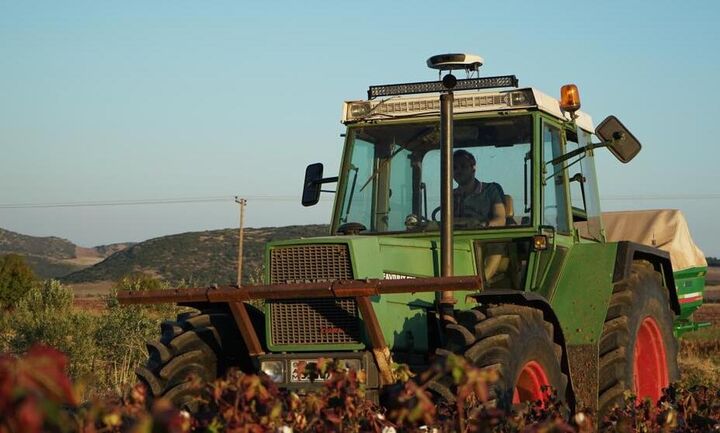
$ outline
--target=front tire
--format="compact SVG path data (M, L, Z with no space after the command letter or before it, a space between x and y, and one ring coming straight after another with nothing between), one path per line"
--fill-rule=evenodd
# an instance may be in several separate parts
M196 398L201 390L190 381L191 377L195 377L203 383L210 382L226 374L229 369L235 367L247 372L253 372L253 366L232 315L226 308L219 306L215 308L180 314L175 321L164 321L161 326L162 338L147 343L149 357L145 366L139 367L136 371L137 376L147 387L150 402L161 397L168 399L178 407L192 409L197 407Z
M447 347L438 351L441 359L452 353L464 356L473 366L485 369L496 369L499 374L499 380L490 386L490 398L499 408L508 409L519 403L541 400L546 396L544 386L549 386L557 391L559 397L565 401L568 380L561 367L563 354L562 347L555 341L553 324L545 320L542 311L530 307L508 304L477 307L467 311L457 312L458 324L447 325L446 330L448 341ZM429 383L428 388L448 402L455 402L455 392L451 377L444 376Z

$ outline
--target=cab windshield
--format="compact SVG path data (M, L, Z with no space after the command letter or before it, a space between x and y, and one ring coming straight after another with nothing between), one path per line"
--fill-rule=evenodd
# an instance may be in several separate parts
M342 200L339 216L339 227L361 224L366 233L437 230L440 217L440 125L438 120L421 122L386 124L354 127L349 130L349 163L344 164ZM490 227L526 225L531 224L528 201L530 196L530 156L532 136L532 118L528 115L476 119L454 120L454 189L453 196L456 228L476 229Z

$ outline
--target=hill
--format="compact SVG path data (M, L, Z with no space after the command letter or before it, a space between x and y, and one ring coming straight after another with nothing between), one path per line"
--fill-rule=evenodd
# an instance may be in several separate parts
M69 241L58 237L40 237L25 235L0 228L0 255L13 253L24 256L38 278L57 278L100 262L113 253L121 250L132 244L128 243L106 245L90 248L80 247Z
M236 279L238 237L238 229L222 229L209 231L184 233L156 238L141 242L113 254L98 264L65 276L61 280L67 283L82 283L102 281L116 281L129 274L139 272L150 274L174 284L183 283L191 285L203 286L215 283L222 284L234 283ZM327 235L329 230L326 224L245 229L244 244L243 283L255 281L260 278L265 243L272 240L292 239Z

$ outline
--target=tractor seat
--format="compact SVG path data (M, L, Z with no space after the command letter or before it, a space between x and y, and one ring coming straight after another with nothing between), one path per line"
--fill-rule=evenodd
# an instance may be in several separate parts
M504 195L503 199L503 203L505 208L506 218L506 225L518 225L514 217L514 212L513 199L511 195Z

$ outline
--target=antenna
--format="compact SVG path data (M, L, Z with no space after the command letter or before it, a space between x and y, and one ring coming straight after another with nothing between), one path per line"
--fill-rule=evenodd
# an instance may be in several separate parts
M429 58L426 62L427 66L438 71L438 81L432 81L370 86L368 90L368 99L390 96L440 92L451 90L473 90L512 87L518 87L518 79L513 75L486 77L479 77L479 68L484 64L484 59L479 56L470 54L441 54ZM469 78L459 80L451 73L455 70L465 70ZM442 78L442 71L450 72ZM473 74L477 78L470 78Z
M439 79L443 71L449 71L441 80L444 87L448 90L452 90L457 84L457 79L452 73L453 70L457 70L464 69L469 77L472 72L478 72L479 68L483 65L484 59L477 55L456 53L450 54L441 54L430 57L427 61L427 66L433 69L438 69Z
M463 69L469 73L472 72L477 72L484 63L484 59L479 56L471 54L454 53L452 54L441 54L430 57L427 61L427 66L433 69L437 69L441 71L446 70L450 71Z

